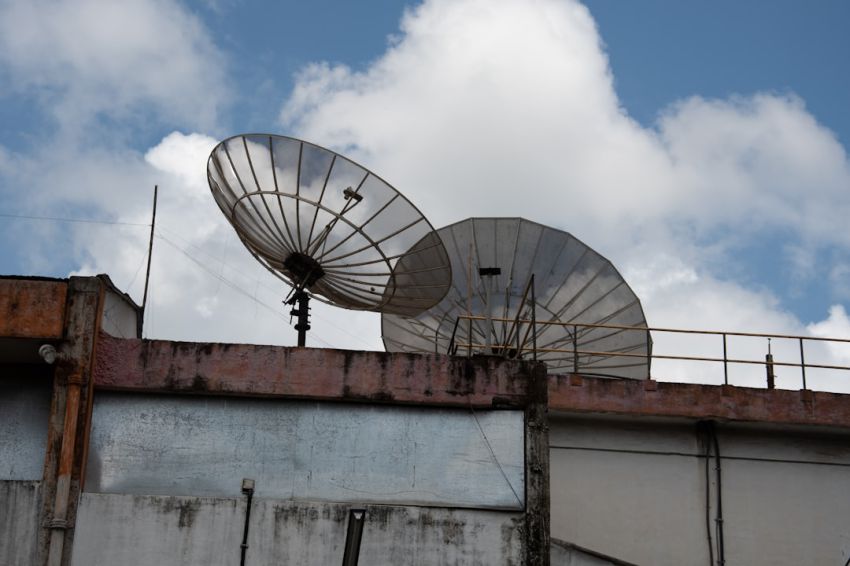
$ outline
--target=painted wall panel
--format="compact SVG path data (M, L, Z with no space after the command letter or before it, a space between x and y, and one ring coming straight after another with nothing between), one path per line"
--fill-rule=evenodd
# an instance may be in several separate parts
M243 476L257 480L256 496L288 499L415 504L506 509L521 509L524 491L523 414L518 411L470 411L445 409L296 402L275 400L156 396L99 392L95 400L86 483L87 492L209 496L238 495Z
M705 447L694 422L596 416L552 419L550 439L551 490L551 533L555 537L637 564L669 565L704 564L710 562L706 521L706 486L710 505L708 512L714 546L718 545L715 527L717 484L713 456L706 468ZM779 564L844 564L850 557L850 434L816 427L773 427L733 424L716 425L721 455L725 563L764 566Z
M50 382L43 379L4 377L0 378L0 480L42 480L45 457L50 406L52 392Z

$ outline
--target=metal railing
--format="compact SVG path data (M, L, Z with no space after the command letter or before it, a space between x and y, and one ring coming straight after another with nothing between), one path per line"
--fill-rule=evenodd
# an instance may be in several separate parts
M650 368L653 360L666 360L692 362L706 362L723 364L723 384L729 384L729 366L735 364L765 366L768 387L774 387L774 367L799 368L803 389L808 389L807 369L850 371L850 366L806 362L806 343L816 343L850 344L850 339L806 336L784 334L682 329L661 327L629 326L610 324L585 323L573 321L537 321L534 317L534 309L529 309L532 316L528 318L504 318L462 314L457 317L448 348L448 353L454 355L464 351L469 355L486 350L506 358L525 358L529 353L536 362L538 354L560 353L573 355L573 369L577 374L582 371L579 361L582 356L640 359L645 361L647 368L647 377L651 378ZM652 353L650 335L663 333L694 335L709 337L718 337L722 346L722 356L695 356ZM578 338L580 330L605 329L646 332L646 353L589 350L581 349ZM731 337L765 339L769 350L763 359L752 359L729 357L729 341ZM510 340L500 343L486 343L473 341L472 321L496 322L511 325ZM571 329L572 344L569 348L537 347L536 340L538 326L555 325ZM772 340L793 341L799 352L799 361L778 361L773 358L770 344ZM459 341L458 329L462 326L460 321L467 321L465 341ZM524 326L524 339L519 339Z

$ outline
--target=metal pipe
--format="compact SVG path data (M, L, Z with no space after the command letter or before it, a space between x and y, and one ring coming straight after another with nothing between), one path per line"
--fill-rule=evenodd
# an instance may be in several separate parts
M802 380L803 390L807 389L806 376L806 368L804 352L804 347L803 338L801 337L799 338L800 356L800 364L802 376Z
M349 513L349 518L342 566L358 566L360 548L365 519L365 509L351 509Z
M716 482L717 486L716 499L717 510L716 511L717 549L717 562L718 566L725 566L724 533L722 502L721 461L718 440L715 425L712 421L709 428L714 447L715 462Z
M248 546L249 525L253 494L254 494L255 483L253 479L245 478L242 481L242 493L246 495L246 511L243 532L243 539L240 546L241 550L241 556L240 565L245 566L246 557Z
M76 439L77 427L79 412L81 387L83 383L82 374L76 369L68 379L62 440L55 493L53 514L48 526L50 530L47 566L61 566L65 535L68 526L67 515Z
M728 384L728 371L727 348L727 337L724 332L722 336L723 342L723 356L724 378L724 384Z

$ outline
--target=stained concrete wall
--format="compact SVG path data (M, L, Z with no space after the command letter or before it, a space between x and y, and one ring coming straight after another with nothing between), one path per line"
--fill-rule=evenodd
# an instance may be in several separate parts
M38 531L38 520L40 505L40 481L6 481L0 480L0 565L9 566L36 564Z
M706 522L706 488L708 484L713 545L718 542L714 527L717 487L713 457L706 477L705 445L694 421L684 421L556 414L551 418L550 443L552 536L629 562L662 566L701 565L710 562ZM850 434L818 428L748 426L727 424L716 426L720 451L726 563L752 565L845 564L850 552Z
M207 498L84 493L80 503L72 562L74 566L111 566L117 564L155 564L163 566L183 564L237 564L239 560L246 505L243 498ZM523 565L522 514L479 510L456 510L402 506L366 506L366 518L362 538L360 564L395 566L400 565ZM246 564L324 565L342 563L349 507L343 504L255 499L251 511Z
M99 392L94 404L85 490L95 492L201 496L238 495L242 477L255 478L258 497L356 502L523 510L524 504L524 420L522 411L475 411L456 409L384 406L261 399L213 398Z
M47 442L48 422L51 398L51 384L49 380L17 375L0 375L0 480L40 480L42 476Z

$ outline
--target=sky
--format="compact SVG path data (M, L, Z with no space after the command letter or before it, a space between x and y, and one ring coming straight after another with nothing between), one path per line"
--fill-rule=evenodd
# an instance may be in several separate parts
M211 198L205 176L206 158L219 140L242 132L291 134L339 151L381 175L414 202L437 228L473 216L521 216L570 232L612 261L641 298L651 326L850 337L850 163L848 159L850 76L845 69L850 51L850 4L840 1L613 2L598 0L475 0L278 2L139 0L105 4L86 0L0 0L0 273L57 276L105 273L141 303L153 185L161 187L145 337L186 340L294 344L295 336L281 301L287 290L247 254ZM330 308L315 303L309 345L381 350L379 315ZM718 367L658 362L655 378L718 383ZM718 343L655 333L655 352L718 355ZM806 361L850 365L848 346L813 344ZM850 392L850 373L810 372L810 387ZM730 343L730 353L761 358L767 349L764 339ZM761 384L763 368L739 367L731 375L733 384ZM773 341L776 356L798 361L797 344ZM780 367L778 385L799 388L799 371ZM31 219L26 216L98 220L94 223Z

